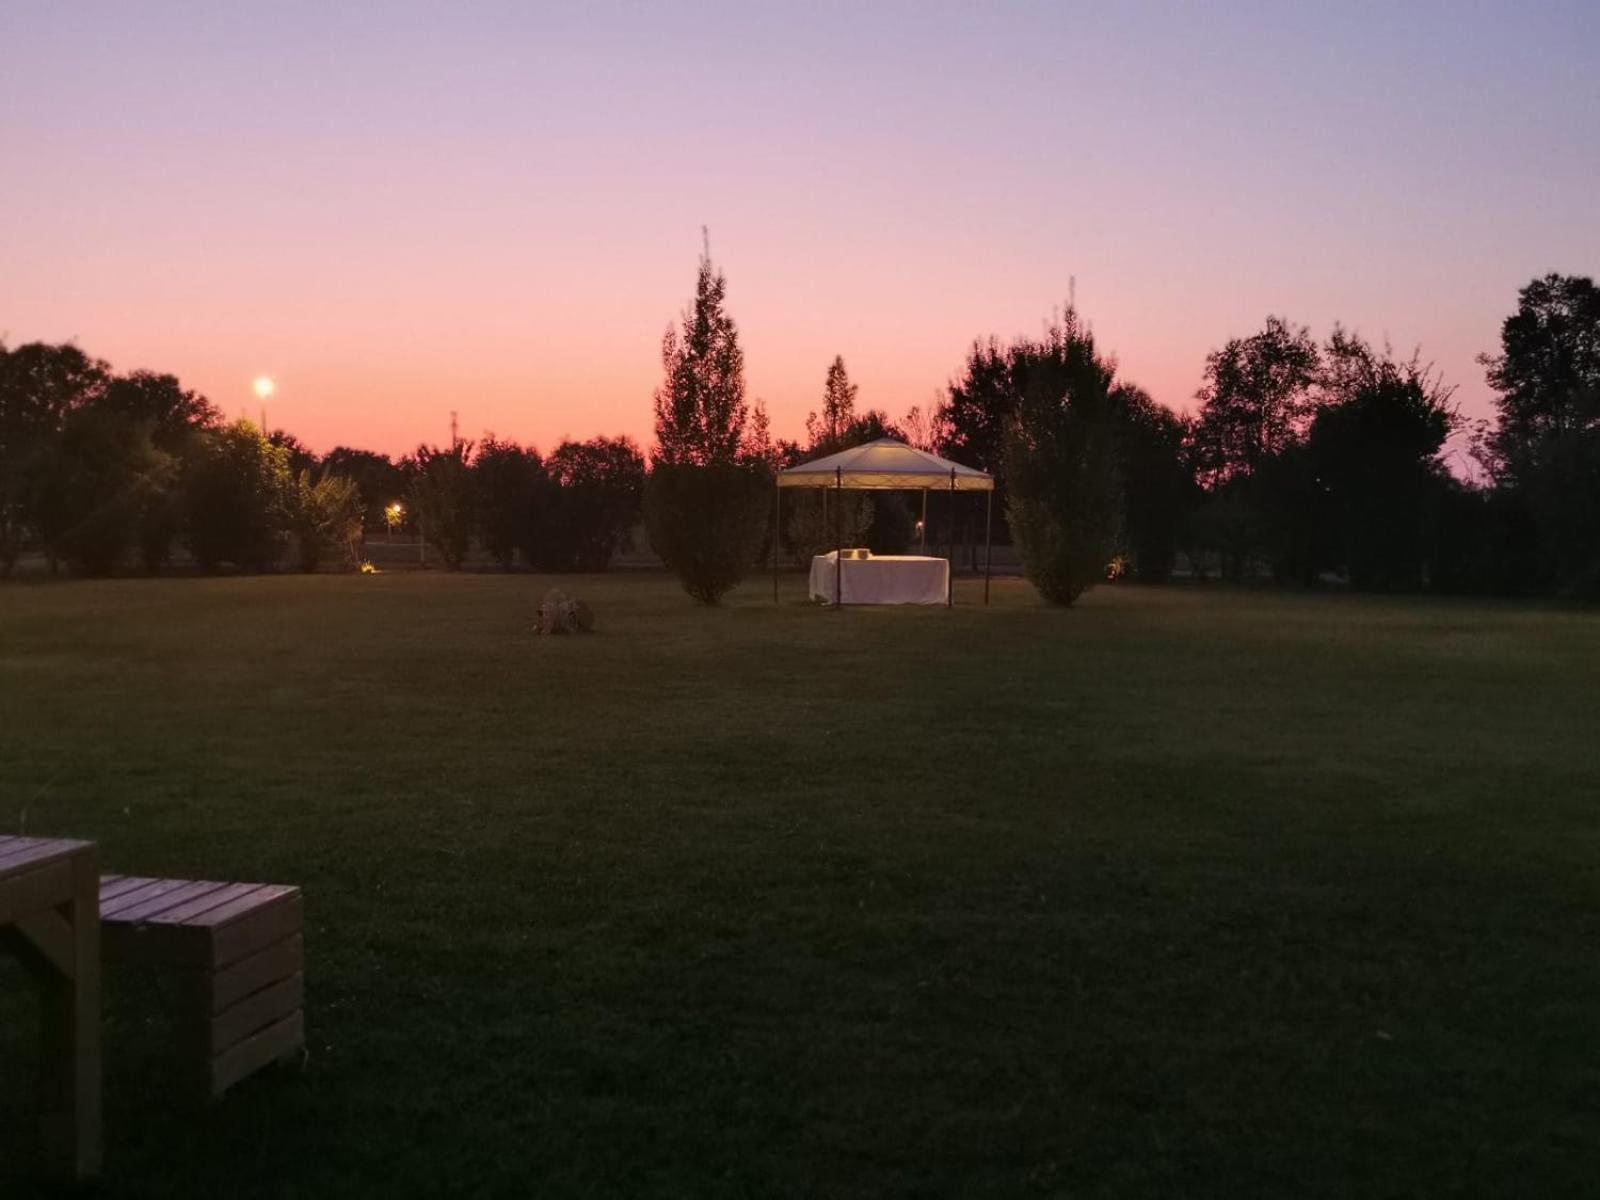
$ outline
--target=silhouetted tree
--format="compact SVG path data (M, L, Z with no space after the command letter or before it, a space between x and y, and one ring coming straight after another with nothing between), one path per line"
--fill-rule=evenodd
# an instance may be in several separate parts
M529 545L529 531L537 492L544 476L544 466L537 452L513 441L497 439L490 433L478 445L471 465L477 490L478 531L484 549L504 570L510 570L517 547Z
M745 463L682 464L658 463L652 466L645 502L645 519L652 547L681 580L687 593L703 604L715 604L750 571L767 531L772 478L762 465Z
M670 327L663 340L662 355L665 378L655 394L656 446L646 494L645 515L651 544L695 599L713 605L752 566L764 538L769 469L764 462L746 457L747 406L744 393L743 362L735 324L724 308L726 280L713 266L708 251L701 256L694 303L683 315L681 332Z
M98 404L107 410L147 424L153 444L167 452L180 453L186 449L191 436L200 431L217 427L220 421L220 413L204 396L183 387L176 376L137 369L129 374L112 376L106 381Z
M1193 431L1193 453L1201 484L1209 488L1252 474L1263 460L1284 450L1300 438L1314 408L1313 388L1320 363L1319 349L1306 328L1295 329L1280 317L1269 317L1262 331L1248 338L1234 339L1207 357L1204 384L1196 396L1202 404Z
M639 519L646 476L644 457L629 437L599 437L583 442L564 441L546 460L544 477L535 491L530 558L541 570L605 571Z
M1123 486L1124 546L1136 578L1146 582L1160 582L1169 579L1175 563L1183 522L1193 503L1194 484L1183 451L1188 431L1187 422L1133 385L1122 385L1112 393L1120 408L1120 473Z
M458 442L448 449L421 444L410 460L408 502L424 539L436 549L445 565L452 570L459 569L465 560L476 521L476 495L470 464L472 442Z
M759 398L752 403L739 455L743 461L762 464L770 470L778 470L782 453L780 445L772 437L769 416L764 402Z
M1307 448L1312 474L1325 497L1338 559L1347 569L1352 585L1364 590L1418 587L1423 579L1426 526L1435 493L1447 472L1439 455L1457 420L1447 389L1416 358L1401 364L1337 327L1325 348L1320 403L1309 430Z
M51 552L85 574L107 574L117 569L135 538L151 497L167 492L177 474L177 458L156 448L150 436L151 424L92 404L67 413L60 433L43 452L32 504L37 531Z
M1269 317L1262 331L1245 339L1233 339L1207 357L1200 410L1190 429L1186 455L1205 494L1188 529L1197 553L1216 553L1225 577L1240 580L1258 560L1268 562L1279 581L1305 583L1314 579L1322 557L1311 549L1325 515L1318 511L1315 482L1300 450L1316 401L1315 390L1321 363L1319 349L1306 327L1295 328L1282 318Z
M931 411L915 404L908 410L898 423L903 435L903 440L915 448L930 452L936 452L936 442L933 423L929 413L938 411L939 401L936 395L935 403Z
M224 562L251 569L271 567L281 556L287 520L288 493L291 483L288 451L271 443L254 424L244 419L204 434L184 466L183 484L187 542L197 563L208 570Z
M973 342L962 376L950 384L944 401L934 415L933 427L939 453L992 474L1003 473L1007 431L1027 386L1027 370L1039 359L1036 345L1023 340L1005 348L993 337L986 342Z
M785 536L796 564L805 568L814 556L834 550L842 543L846 547L868 546L876 508L866 492L854 491L839 493L823 488L793 489L785 498Z
M1562 591L1600 595L1600 291L1589 277L1551 275L1531 282L1519 292L1519 310L1503 322L1500 355L1483 357L1490 383L1497 391L1497 421L1486 442L1496 484L1521 493L1538 529L1543 552L1543 571Z
M1480 356L1490 384L1499 393L1496 402L1498 421L1489 441L1501 460L1501 473L1513 476L1536 455L1545 436L1587 429L1596 418L1590 398L1600 391L1600 290L1590 278L1552 274L1528 283L1519 293L1519 309L1502 323L1500 354Z
M821 410L807 414L806 429L813 455L824 455L844 448L851 443L844 440L855 418L855 403L858 387L850 381L842 356L836 356L827 371Z
M1007 501L1010 524L1027 575L1048 601L1068 606L1102 578L1114 554L1121 529L1122 496L1118 462L1119 402L1113 395L1115 365L1097 355L1093 338L1080 324L1076 311L1069 308L1061 323L1054 325L1039 345L1005 443L1005 461L1010 487Z
M70 344L55 345L34 342L8 349L0 342L0 575L9 573L31 529L38 529L43 515L36 508L51 492L47 476L55 444L70 413L91 403L102 393L110 374L108 365ZM45 550L54 568L55 555L46 538Z
M682 317L680 330L670 325L663 339L662 356L665 380L655 393L656 439L655 462L679 465L731 464L738 461L748 414L744 391L743 360L735 323L725 310L726 279L713 265L707 249L699 263L695 300Z
M392 503L401 502L407 486L403 471L385 454L340 445L323 458L323 466L326 471L354 480L360 493L364 510L363 529L376 532L387 528L385 511Z
M295 538L299 566L302 571L310 573L317 570L329 550L342 549L353 566L358 556L363 507L359 489L352 479L326 471L314 480L311 468L304 468L293 480L288 494L287 513L289 530Z
M321 465L318 456L305 445L297 436L279 428L269 433L269 441L274 445L286 451L291 475L297 478L300 473L307 470L314 470Z

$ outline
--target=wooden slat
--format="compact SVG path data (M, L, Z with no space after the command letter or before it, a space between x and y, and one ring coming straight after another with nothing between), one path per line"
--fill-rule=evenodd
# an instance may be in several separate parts
M164 924L204 923L191 921L197 916L260 889L262 885L229 883L200 885L193 891L183 894L181 899L157 912L151 913L138 919ZM168 899L176 898L179 893L173 893Z
M102 914L102 920L114 920L120 923L137 923L195 896L223 885L212 881L164 880L154 886L133 894L123 903L114 902Z
M101 912L102 920L115 916L119 911L133 906L143 899L164 894L183 882L154 878L140 881L140 886L122 893L108 902L102 903Z
M167 925L211 925L205 918L207 913L264 889L264 883L229 883L210 894L185 902L174 909L169 909L156 919Z
M218 1098L230 1087L258 1069L304 1045L304 1019L302 1010L297 1010L286 1018L241 1041L213 1059L210 1068L212 1098Z
M234 963L214 973L206 972L204 979L204 988L210 1011L214 1014L227 1009L248 995L302 970L304 956L303 937L296 933Z
M257 893L211 911L195 923L219 927L252 913L259 907L293 895L297 895L299 889L290 885L261 885Z
M63 839L36 840L32 839L18 839L18 841L0 852L0 875L9 875L24 868L29 864L60 857L66 857L78 851L85 843Z
M216 1056L270 1025L287 1017L302 1007L304 988L303 975L295 973L249 995L224 1012L215 1016L209 1024L211 1056Z
M237 915L226 924L213 930L210 965L217 969L227 966L267 946L301 930L303 922L302 901L298 888L284 888L278 897L248 913ZM186 925L185 929L202 928L195 925ZM259 893L246 899L254 900Z
M99 897L102 908L107 907L111 901L139 888L160 881L152 878L120 876L102 876L100 882Z

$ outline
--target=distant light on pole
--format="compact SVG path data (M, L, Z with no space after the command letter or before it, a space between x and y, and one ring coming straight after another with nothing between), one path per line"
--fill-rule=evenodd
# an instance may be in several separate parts
M260 432L263 437L268 435L265 401L275 392L276 386L274 381L270 377L262 375L256 378L253 383L253 389L260 402Z

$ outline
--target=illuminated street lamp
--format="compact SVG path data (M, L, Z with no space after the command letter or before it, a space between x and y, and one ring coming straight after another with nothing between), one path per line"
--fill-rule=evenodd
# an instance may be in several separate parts
M389 533L389 539L392 543L394 533L403 521L404 515L404 509L402 504L397 501L388 505L384 510L384 515Z
M275 382L270 377L263 375L256 378L253 382L252 387L261 404L260 413L260 431L264 438L267 434L267 428L265 410L265 401L274 394L276 387Z

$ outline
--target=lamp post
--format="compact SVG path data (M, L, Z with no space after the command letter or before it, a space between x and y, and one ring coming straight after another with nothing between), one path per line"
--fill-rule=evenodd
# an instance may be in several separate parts
M263 437L267 436L265 401L275 393L276 387L275 382L271 377L263 375L258 377L253 381L252 388L260 404L260 413L261 433Z

